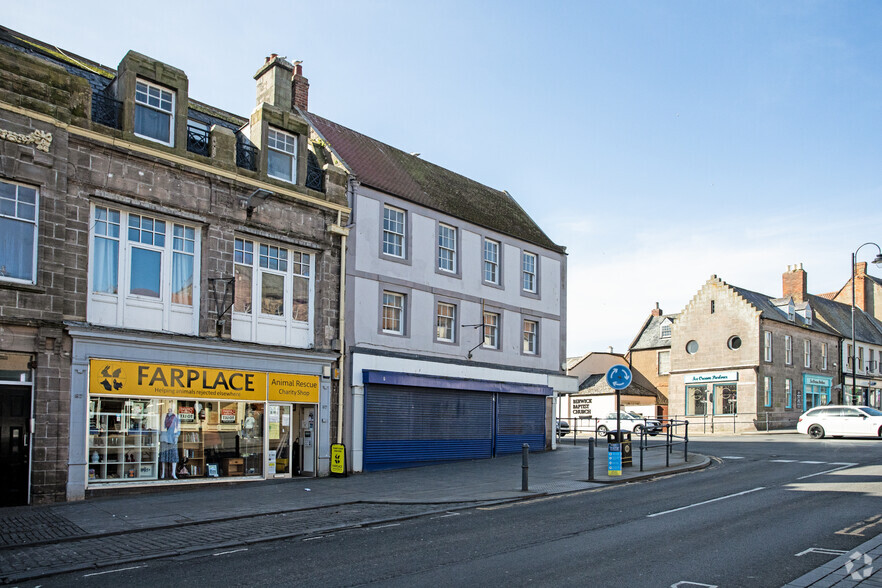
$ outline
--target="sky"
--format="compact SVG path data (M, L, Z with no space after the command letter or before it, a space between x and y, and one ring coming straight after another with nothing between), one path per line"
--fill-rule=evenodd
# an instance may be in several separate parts
M748 289L780 297L781 277L789 265L803 263L810 293L837 291L850 277L852 255L863 243L882 243L882 34L882 3L871 1L587 1L583 2L440 0L201 2L156 0L136 10L127 2L80 2L35 0L4 5L0 24L114 68L131 49L186 71L190 97L245 117L254 109L254 74L271 52L303 63L311 111L494 188L507 190L555 242L567 248L567 356L627 348L657 301L665 313L679 313L711 275ZM858 261L871 261L878 251L872 244L859 250Z

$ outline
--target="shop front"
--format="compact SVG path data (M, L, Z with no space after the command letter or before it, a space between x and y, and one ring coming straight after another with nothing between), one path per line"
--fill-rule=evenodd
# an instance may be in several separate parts
M125 360L102 354L111 348L105 345L83 344L86 351L79 349L75 338L75 353L82 355L74 364L73 401L71 405L71 457L69 466L68 499L83 498L87 492L128 485L170 485L235 479L256 480L280 477L325 475L329 458L329 427L330 381L319 374L324 371L322 362L291 362L279 357L238 357L238 363L216 353L190 354L164 353L154 346L142 346L140 356L167 356L168 362ZM118 356L133 355L124 348L115 347ZM223 367L239 363L243 368ZM281 368L293 371L268 371Z
M701 416L734 415L738 413L738 371L733 371L686 375L684 379L686 404L684 413L688 416Z
M814 407L829 404L831 403L832 377L808 374L803 374L803 397L804 405L802 410L806 411ZM846 400L846 404L850 403Z

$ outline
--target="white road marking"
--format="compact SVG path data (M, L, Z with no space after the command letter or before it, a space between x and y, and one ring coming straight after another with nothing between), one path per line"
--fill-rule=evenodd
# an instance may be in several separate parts
M813 465L824 464L827 462L819 461L799 461L800 464L808 464Z
M794 556L799 557L811 553L817 553L827 555L841 555L847 552L843 550L828 549L824 548L817 548L813 547L796 554Z
M401 523L392 523L394 524L379 525L381 526L366 527L369 529L380 529L385 528L396 527L401 525Z
M106 574L137 569L147 567L146 565L140 565L138 566L134 566L130 567L111 570L86 574L82 577L88 577Z
M723 456L722 459L735 460L737 460L746 459L742 456Z
M775 460L770 460L770 462L775 463L794 463L798 460L782 459L773 459Z
M837 465L854 466L859 465L858 463L840 462L830 462L830 465Z
M802 480L813 477L830 473L848 468L856 464L850 464L827 470L811 474L797 478L797 480Z
M678 588L682 586L694 586L702 588L718 588L718 585L713 585L707 584L688 581L680 581L671 585L671 588Z
M433 520L443 518L447 518L456 516L460 516L461 513L455 512L449 512L445 514L433 517L429 520Z
M217 556L230 554L239 552L246 551L249 549L247 548L239 548L241 549L237 549L228 551L220 552L212 554L213 556Z
M753 489L712 499L666 511L647 515L647 518L650 518L672 513L715 502L744 495L765 489L765 487L758 487Z
M310 541L315 540L322 539L333 536L333 534L328 534L330 535L322 535L304 538L302 541Z

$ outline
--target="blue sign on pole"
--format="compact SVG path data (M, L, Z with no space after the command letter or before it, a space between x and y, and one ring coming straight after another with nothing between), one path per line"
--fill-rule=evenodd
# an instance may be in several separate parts
M613 476L617 476L622 474L622 447L620 443L608 443L608 475Z
M606 381L614 390L622 390L628 387L632 380L632 372L627 366L619 364L611 367L606 374Z

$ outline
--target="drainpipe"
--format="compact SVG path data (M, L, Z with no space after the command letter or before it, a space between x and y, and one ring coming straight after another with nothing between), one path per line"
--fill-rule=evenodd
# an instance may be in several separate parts
M341 445L342 441L344 389L345 349L345 328L346 256L347 239L349 232L349 228L342 226L342 212L338 210L337 222L329 228L331 233L340 235L341 239L340 297L339 304L339 334L338 385L338 413L336 443Z

